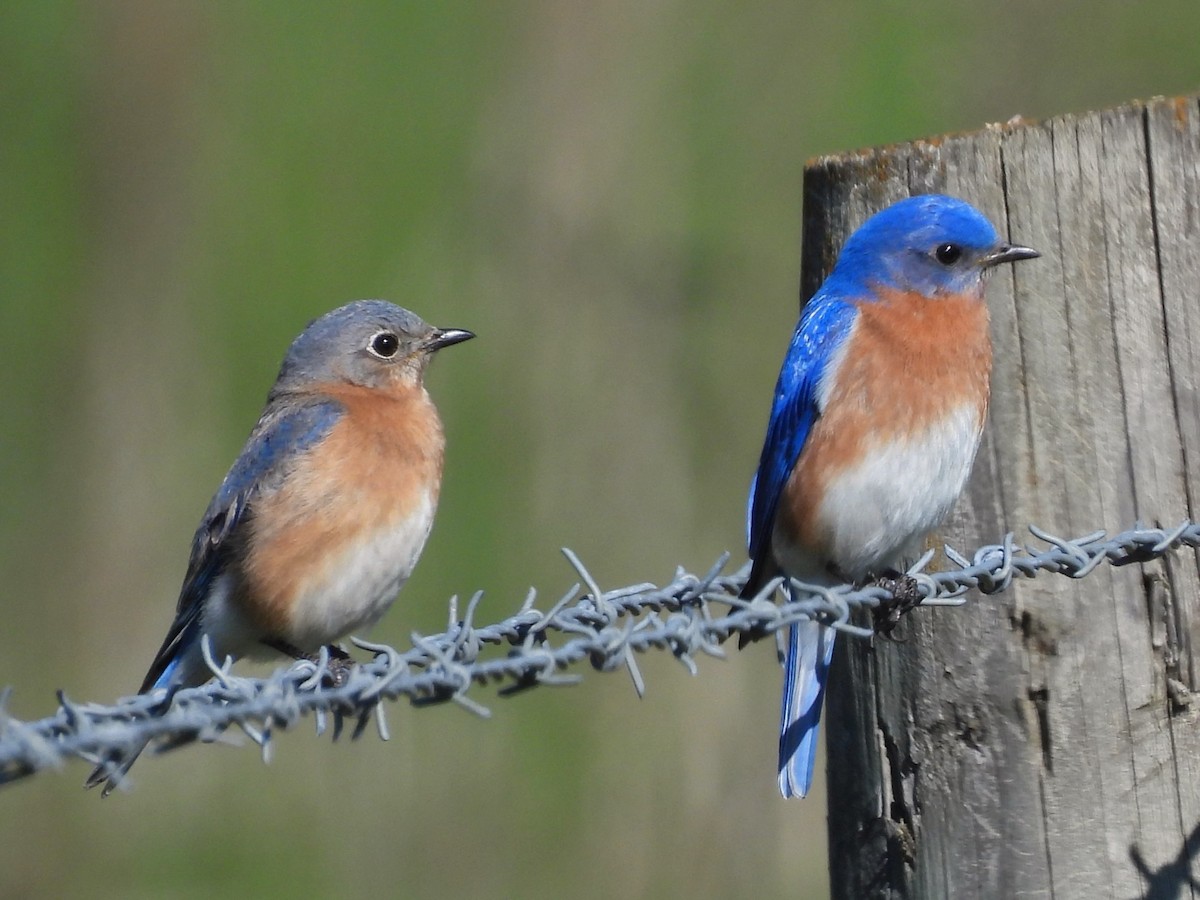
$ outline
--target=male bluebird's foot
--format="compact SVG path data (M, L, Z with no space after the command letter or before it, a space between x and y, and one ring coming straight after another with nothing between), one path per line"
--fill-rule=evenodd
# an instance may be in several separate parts
M895 572L891 572L875 579L873 584L891 593L893 599L881 601L879 605L872 610L873 625L876 632L885 636L890 636L899 623L902 617L921 604L923 599L917 580L911 575Z

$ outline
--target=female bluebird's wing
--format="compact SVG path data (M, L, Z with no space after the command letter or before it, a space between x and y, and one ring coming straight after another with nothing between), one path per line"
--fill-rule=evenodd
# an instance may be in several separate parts
M183 650L189 649L201 634L201 617L207 597L215 580L239 548L239 528L258 493L279 483L289 470L295 458L326 436L343 413L343 408L335 401L319 397L292 394L269 404L209 505L194 536L188 568L178 601L176 617L143 682L141 692L167 684Z
M742 596L753 596L775 573L770 551L771 536L780 495L818 414L817 392L820 381L834 352L849 332L856 315L855 309L838 295L822 289L806 304L792 338L778 378L760 462L751 490L748 512L748 545L753 568Z
M325 437L343 413L342 407L334 401L313 396L291 395L269 403L206 511L195 534L189 564L177 606L177 614L148 671L139 692L176 685L177 671L189 655L194 654L202 632L205 602L218 576L238 550L240 527L257 494L278 484L289 470L292 459ZM110 794L144 749L145 744L119 757L98 764L84 784L90 788L106 781L104 796Z

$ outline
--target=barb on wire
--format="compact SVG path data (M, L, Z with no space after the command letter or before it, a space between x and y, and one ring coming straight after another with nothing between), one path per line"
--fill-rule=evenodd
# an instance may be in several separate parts
M816 619L856 636L871 636L873 629L849 623L854 609L877 609L897 600L881 585L824 587L794 582L793 601L776 606L772 599L778 579L752 599L738 598L749 567L726 575L727 553L700 577L679 569L666 585L640 584L603 592L575 553L563 551L581 579L544 612L535 609L536 593L532 589L515 615L491 626L474 625L482 593L473 594L461 619L452 599L448 631L434 636L414 635L409 651L353 639L355 645L375 656L337 680L330 678L328 653L323 650L315 661L301 661L261 679L234 675L229 661L208 660L214 679L200 687L128 697L112 705L73 702L60 691L58 712L39 721L20 721L6 712L12 688L0 689L0 786L64 763L74 757L98 765L154 741L157 753L195 742L231 741L230 729L241 730L269 760L275 733L312 714L318 736L331 725L334 740L351 724L351 737L357 739L374 719L380 738L388 739L383 703L404 697L417 706L451 701L483 717L490 712L469 693L474 687L496 685L501 697L537 686L575 684L582 676L566 671L584 659L600 672L626 668L639 695L645 688L635 654L665 649L695 675L700 654L723 658L722 642L734 632L761 639L797 621ZM970 559L946 546L946 556L955 568L941 573L924 573L932 552L911 569L923 605L958 605L971 587L990 594L1005 590L1017 576L1031 578L1043 572L1083 578L1105 561L1114 567L1155 559L1180 546L1200 546L1200 526L1187 521L1170 530L1137 527L1109 539L1101 532L1067 540L1032 526L1030 530L1047 548L1018 547L1010 533L1001 544L981 547Z

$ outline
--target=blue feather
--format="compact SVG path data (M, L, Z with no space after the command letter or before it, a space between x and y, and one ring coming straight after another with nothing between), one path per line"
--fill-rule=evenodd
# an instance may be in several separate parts
M804 797L812 786L818 742L819 724L836 635L836 630L815 622L801 622L789 627L787 656L784 664L785 678L782 698L779 746L779 788L785 798Z
M821 290L805 307L793 335L777 381L764 444L748 508L749 554L756 564L748 586L751 595L773 574L759 570L760 562L770 556L769 545L780 495L818 414L816 402L818 386L829 362L854 323L856 311L838 292Z
M240 529L256 494L277 484L286 474L286 462L292 461L327 435L343 413L343 407L335 401L311 396L286 395L270 402L208 507L193 538L191 555L177 606L177 614L143 681L142 690L173 685L172 679L188 679L204 672L197 659L197 643L204 606L218 576L226 569L237 550ZM187 658L190 664L180 668L180 662Z
M759 466L751 485L747 516L749 554L754 564L741 596L752 596L783 570L772 545L779 500L819 415L823 382L858 317L856 304L878 299L881 288L933 297L963 292L981 293L984 270L995 264L1038 255L1032 250L1005 245L985 217L964 201L940 195L926 195L900 201L873 216L847 240L828 279L803 309L779 373ZM819 721L835 640L835 630L816 622L800 622L789 629L779 743L779 788L785 797L804 796L812 784ZM827 578L827 571L784 573L808 580ZM846 571L836 558L815 561L836 571ZM895 545L899 548L915 535L898 534Z

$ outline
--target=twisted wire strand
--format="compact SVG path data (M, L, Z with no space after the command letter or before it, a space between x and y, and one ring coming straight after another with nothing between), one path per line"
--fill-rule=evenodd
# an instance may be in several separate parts
M694 675L699 655L723 658L722 642L736 632L758 640L800 620L817 619L856 637L869 637L874 630L850 622L854 610L879 608L897 600L889 591L876 585L823 587L793 581L793 601L777 605L771 600L782 579L776 579L751 599L738 598L750 567L726 574L727 553L700 577L680 568L665 586L643 583L604 592L574 552L563 550L580 579L544 612L535 608L537 593L532 588L516 614L496 624L477 626L475 620L483 592L473 594L460 617L456 597L450 601L448 631L431 637L414 634L408 651L352 638L354 644L374 657L335 678L325 649L315 661L300 661L260 679L234 675L230 661L216 661L204 646L213 679L204 686L125 698L112 705L76 703L59 691L57 713L36 721L20 721L6 712L11 688L0 691L0 786L79 758L95 765L111 764L150 741L158 753L196 742L230 741L235 728L260 747L265 761L271 757L274 733L312 714L318 736L331 729L335 740L349 727L352 739L360 738L373 718L380 737L389 738L384 703L403 697L418 706L452 701L483 717L491 712L471 695L471 689L495 684L501 697L542 685L570 685L583 677L568 670L585 659L598 671L628 670L639 696L645 689L636 654L667 650ZM999 544L980 547L970 559L946 546L950 571L926 573L932 550L911 568L923 605L961 605L968 589L997 594L1019 577L1032 578L1044 572L1082 579L1106 562L1115 567L1154 560L1179 547L1200 546L1200 526L1186 521L1171 529L1135 527L1109 539L1103 531L1068 540L1031 525L1030 530L1045 548L1018 547L1011 533Z

